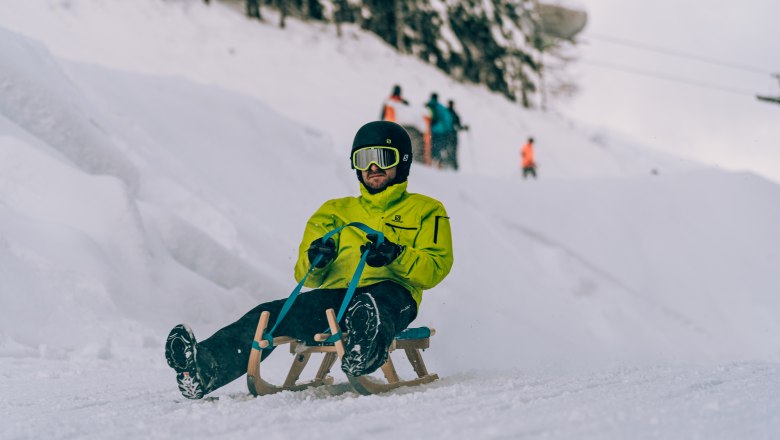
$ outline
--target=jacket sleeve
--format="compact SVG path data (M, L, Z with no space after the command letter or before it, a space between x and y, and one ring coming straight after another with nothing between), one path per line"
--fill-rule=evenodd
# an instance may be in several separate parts
M310 262L308 258L308 248L315 239L323 237L325 234L339 226L335 215L333 215L331 204L327 201L311 216L306 225L302 240L299 246L298 257L294 270L294 276L298 283L306 274L310 267ZM321 285L329 270L330 265L323 268L315 268L306 280L305 286L315 288ZM336 242L336 248L339 249L339 233L333 237Z
M410 284L423 290L427 290L433 287L443 280L449 272L454 261L450 224L450 219L441 203L436 202L434 208L423 217L421 223L421 230L412 246L407 246L398 258L392 263L388 267Z

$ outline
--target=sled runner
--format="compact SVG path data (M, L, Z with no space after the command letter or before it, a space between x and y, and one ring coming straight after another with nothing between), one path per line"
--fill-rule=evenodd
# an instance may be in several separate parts
M336 360L344 356L344 345L341 339L341 332L334 309L328 309L326 313L331 333L316 334L314 339L319 345L308 345L302 341L284 336L274 337L272 341L274 347L290 343L290 350L294 357L293 363L283 384L279 386L271 384L261 377L261 361L262 350L269 347L271 343L267 339L263 339L270 315L267 311L261 314L252 346L247 373L247 383L250 393L256 396L272 394L283 390L298 391L311 387L333 384L333 378L328 375ZM389 352L402 348L418 377L410 380L400 380L390 355L381 369L386 379L386 384L368 376L353 377L348 375L349 382L359 394L368 395L389 391L399 387L425 384L438 379L438 375L429 373L423 361L421 351L429 347L431 338L436 330L424 327L406 329L397 335L389 348ZM299 377L313 353L324 353L323 359L313 380L298 384Z

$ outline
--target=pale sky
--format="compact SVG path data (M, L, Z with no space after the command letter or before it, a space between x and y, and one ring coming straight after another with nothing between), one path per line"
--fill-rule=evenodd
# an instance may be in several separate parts
M598 127L607 127L626 134L640 142L704 162L735 170L751 170L780 183L780 105L757 101L755 94L780 96L780 83L769 74L780 73L780 0L725 1L659 0L648 2L617 0L590 0L583 3L589 14L589 23L580 38L580 61L574 64L582 91L573 100L553 103L556 109ZM702 62L611 42L609 38L660 48L753 69L759 73ZM636 70L658 76L669 76L729 90L723 91L625 72L621 69Z

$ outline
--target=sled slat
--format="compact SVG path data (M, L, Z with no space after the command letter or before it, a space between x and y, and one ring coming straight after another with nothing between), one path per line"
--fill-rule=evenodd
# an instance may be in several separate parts
M329 333L317 333L319 334L315 334L313 338L315 342L325 342L333 335ZM346 336L348 332L342 332L342 338Z
M285 336L273 337L273 346L277 346L292 342L296 340L296 339L290 337ZM262 348L267 348L269 345L268 340L263 339L258 342L258 345ZM263 312L266 313L268 312Z
M287 377L282 387L289 387L294 386L300 375L303 370L307 364L311 356L311 353L302 353L295 356L293 363L290 369Z
M398 383L400 380L391 358L390 359L389 355L387 361L383 364L381 368L385 377L389 383Z
M415 339L395 340L393 346L394 349L425 349L429 348L430 344L430 339L426 338L427 339Z
M417 375L421 378L429 374L425 365L421 354L419 349L410 348L406 348L405 351L406 355Z
M334 352L329 352L325 354L322 362L316 376L316 380L323 380L327 375L330 371L332 367L337 359L337 355L334 350Z

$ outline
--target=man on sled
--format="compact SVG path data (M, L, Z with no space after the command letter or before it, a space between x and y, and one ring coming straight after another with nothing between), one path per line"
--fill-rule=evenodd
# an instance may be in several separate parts
M295 267L295 279L314 290L301 293L295 298L278 300L260 304L207 339L197 342L188 326L181 324L172 329L166 342L165 353L168 364L176 371L179 388L186 398L198 399L245 374L252 349L258 349L253 340L261 313L269 312L268 326L273 326L273 333L306 342L313 340L314 335L330 327L325 310L344 310L337 323L343 331L341 369L350 379L368 375L384 365L395 337L416 318L423 290L432 288L444 279L451 269L453 258L449 218L442 204L433 198L407 192L407 180L412 162L412 148L409 136L401 126L388 121L375 121L360 127L354 138L350 158L360 184L360 196L335 199L325 202L307 222ZM361 257L367 266L358 281L352 282L353 275L362 268ZM274 347L271 339L271 345L261 351L263 360Z

